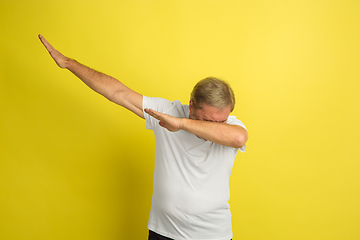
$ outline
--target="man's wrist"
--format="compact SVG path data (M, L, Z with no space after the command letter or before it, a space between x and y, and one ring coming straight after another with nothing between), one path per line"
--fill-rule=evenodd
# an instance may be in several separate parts
M76 60L66 57L65 57L64 61L65 65L65 69L71 70L71 69L77 62Z
M191 119L185 118L181 118L179 129L182 130L183 130L187 131L187 127L190 120Z

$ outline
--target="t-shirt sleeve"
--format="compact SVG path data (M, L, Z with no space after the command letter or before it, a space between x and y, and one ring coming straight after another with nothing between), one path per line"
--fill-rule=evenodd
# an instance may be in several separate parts
M242 127L247 130L247 129L243 123L238 119L234 116L229 116L229 117L226 123L228 124L241 126ZM242 147L238 149L242 152L245 152L246 150L246 144Z
M159 122L160 121L152 117L148 114L144 112L144 109L148 109L146 108L152 109L159 112L164 113L165 111L173 106L173 102L170 101L162 98L151 97L143 96L143 109L144 115L146 122L146 128L149 129L153 129Z

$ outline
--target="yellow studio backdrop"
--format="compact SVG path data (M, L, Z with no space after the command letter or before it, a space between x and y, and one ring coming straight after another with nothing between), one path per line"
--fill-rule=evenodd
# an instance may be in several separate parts
M151 203L154 156L154 141L152 132L145 129L145 122L93 92L68 71L59 69L38 40L37 35L41 34L62 53L98 70L113 76L144 95L188 102L190 92L197 81L209 75L226 79L235 90L237 101L234 113L248 128L250 137L246 154L238 154L231 177L231 203L234 239L253 240L301 240L305 239L348 240L360 240L360 166L359 162L360 52L360 4L358 0L319 1L201 0L86 1L74 0L50 1L0 0L0 240L55 239L148 239L146 226Z

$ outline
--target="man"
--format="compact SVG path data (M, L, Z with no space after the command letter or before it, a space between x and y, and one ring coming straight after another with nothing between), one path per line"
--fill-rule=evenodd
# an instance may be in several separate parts
M92 89L117 104L131 111L140 117L146 120L146 127L153 130L155 134L155 166L152 205L148 224L149 232L149 239L204 240L228 240L232 238L231 217L228 201L230 196L229 185L229 178L237 151L245 152L248 136L247 131L243 123L229 113L233 111L235 102L234 95L228 84L221 80L214 78L206 78L197 83L192 92L189 106L183 105L178 101L171 102L161 98L152 98L144 96L132 90L114 78L87 67L63 55L50 45L40 34L39 38L59 67L68 69Z

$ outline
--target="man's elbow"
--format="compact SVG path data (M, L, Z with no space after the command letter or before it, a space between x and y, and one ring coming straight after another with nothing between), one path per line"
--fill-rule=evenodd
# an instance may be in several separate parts
M248 139L248 135L246 130L241 133L236 136L234 143L232 147L236 148L240 148L244 146L245 146L246 143Z
M105 97L112 102L113 102L119 105L124 107L125 97L126 97L124 91L122 89L119 89L112 91L106 94L106 95L104 94Z

